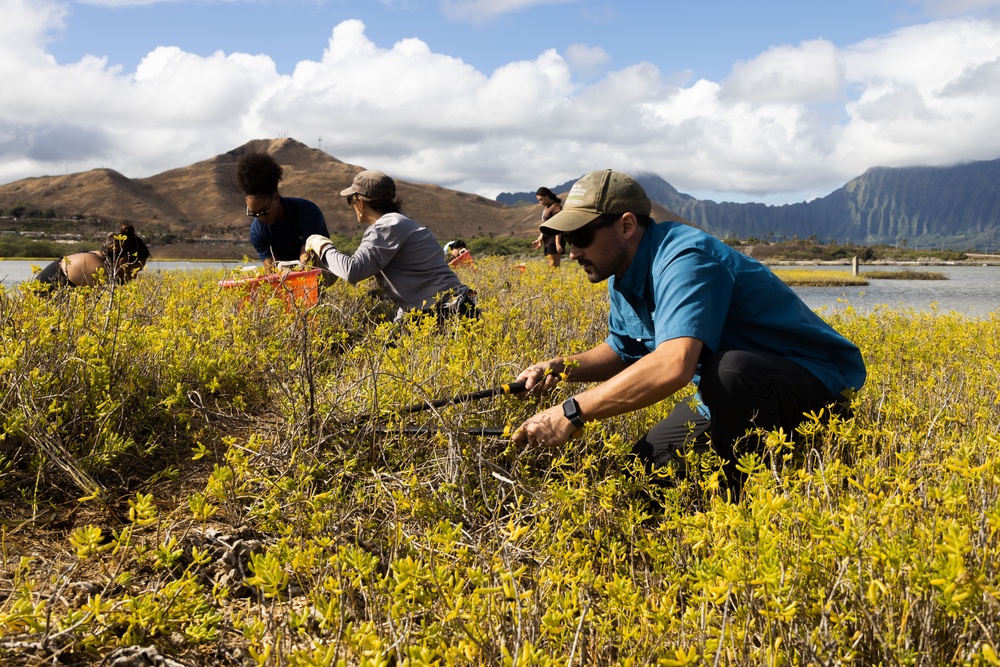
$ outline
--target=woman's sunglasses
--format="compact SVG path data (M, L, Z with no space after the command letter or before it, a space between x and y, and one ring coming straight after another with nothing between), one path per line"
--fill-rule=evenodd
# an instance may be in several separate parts
M267 206L257 211L252 211L247 204L246 216L251 217L257 217L269 215L268 214L274 198L274 195L272 195L269 200Z
M565 240L573 246L581 249L585 249L593 243L596 230L609 225L613 224L623 216L615 214L601 216L595 221L582 228L569 232L563 234Z

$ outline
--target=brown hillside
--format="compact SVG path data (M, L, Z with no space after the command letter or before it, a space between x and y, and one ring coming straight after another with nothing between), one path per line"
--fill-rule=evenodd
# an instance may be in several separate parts
M271 153L285 170L279 191L284 195L313 200L324 213L331 232L353 233L359 231L357 222L339 194L364 167L350 165L293 139L253 140L226 153L190 165L140 179L130 179L108 168L63 176L31 178L0 186L0 208L8 209L21 203L43 210L53 209L59 217L98 218L105 229L126 222L132 222L140 233L148 237L171 233L183 238L214 237L245 241L249 222L245 215L244 199L235 182L236 163L243 153L257 150ZM452 238L494 235L534 236L541 212L538 206L508 206L486 198L433 185L396 181L405 212L431 229L442 242ZM656 219L680 219L659 206L653 206Z
M80 173L53 177L49 176L25 179L0 187L0 207L8 209L20 204L25 204L44 210L53 209L59 217L79 216L86 217L97 216L110 223L129 221L151 222L175 218L177 213L154 189L140 181L131 180L114 170L102 168Z
M323 211L331 231L354 233L360 229L339 193L363 167L348 164L292 139L254 140L228 152L200 162L141 179L130 179L108 168L63 176L31 178L0 186L0 208L9 209L20 203L43 210L53 209L59 217L99 218L108 229L122 222L132 222L143 235L172 233L185 238L208 236L244 240L249 223L245 215L244 199L235 182L236 163L242 154L259 149L274 155L285 171L280 187L281 194L313 200ZM462 236L532 234L537 214L533 207L509 207L486 198L435 186L396 181L405 211L443 239Z

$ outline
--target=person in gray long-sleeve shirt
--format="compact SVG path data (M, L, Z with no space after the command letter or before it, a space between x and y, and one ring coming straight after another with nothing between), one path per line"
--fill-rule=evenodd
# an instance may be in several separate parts
M358 221L369 226L353 256L340 252L326 236L312 235L307 239L306 248L334 275L353 284L373 276L383 292L398 308L396 319L411 311L434 314L441 318L454 314L474 317L478 315L474 295L446 263L438 242L431 231L401 213L393 179L380 171L368 170L356 175L351 186L341 192L357 215Z

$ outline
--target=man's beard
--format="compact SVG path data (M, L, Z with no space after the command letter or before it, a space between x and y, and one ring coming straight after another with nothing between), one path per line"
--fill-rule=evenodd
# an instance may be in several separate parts
M608 278L608 275L602 275L599 269L591 262L584 260L578 260L578 263L583 269L590 283L598 283Z
M621 268L626 259L627 251L624 245L617 245L613 248L610 248L605 252L600 265L583 258L575 260L583 269L590 283L599 283L608 279L611 275L615 275Z

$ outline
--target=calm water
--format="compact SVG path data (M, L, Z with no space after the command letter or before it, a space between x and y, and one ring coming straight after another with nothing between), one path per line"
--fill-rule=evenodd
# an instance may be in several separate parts
M941 312L954 311L971 316L982 316L1000 309L1000 266L932 266L928 267L912 267L913 270L927 270L945 274L949 280L922 281L918 280L872 280L869 285L861 287L807 287L795 288L796 293L813 309L839 310L848 304L863 312L869 312L879 306L925 310L935 308ZM46 261L0 260L0 280L4 286L10 286L32 277L31 265L46 265ZM243 264L237 261L215 262L151 261L146 271L169 271L199 269L230 269ZM861 273L878 270L898 270L906 267L862 267ZM848 266L805 267L824 270L850 271ZM572 270L576 268L568 264L567 269Z
M52 260L20 260L0 259L0 284L8 287L29 279L33 276L31 266L46 267ZM157 261L153 260L148 263L145 271L168 271L202 269L231 269L244 264L240 261Z
M928 271L946 275L948 280L896 280L872 279L867 286L847 287L796 287L795 292L813 309L826 308L830 310L842 309L847 303L862 312L869 312L879 306L925 310L935 308L940 312L953 311L978 318L1000 309L1000 266L919 266L911 267L889 266L869 267L861 266L860 271L862 277L866 272L903 270ZM806 267L808 268L850 271L848 266L832 267Z

